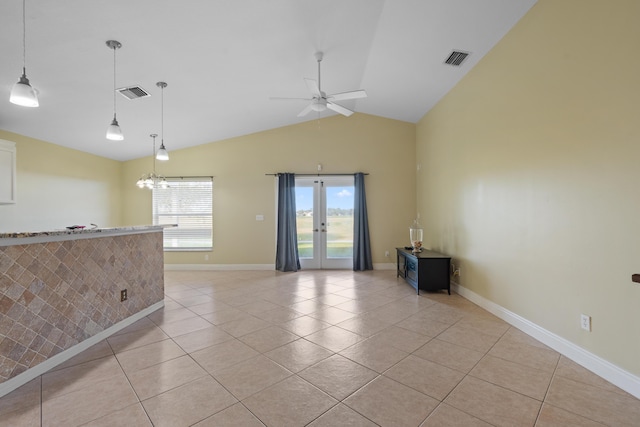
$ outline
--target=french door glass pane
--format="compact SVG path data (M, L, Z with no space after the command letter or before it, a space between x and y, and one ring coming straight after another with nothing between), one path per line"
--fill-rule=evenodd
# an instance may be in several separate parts
M313 187L301 186L296 186L295 190L296 202L296 219L298 243L299 258L313 258Z
M327 232L326 241L326 258L351 258L353 255L353 220L354 190L354 186L326 186L326 228Z

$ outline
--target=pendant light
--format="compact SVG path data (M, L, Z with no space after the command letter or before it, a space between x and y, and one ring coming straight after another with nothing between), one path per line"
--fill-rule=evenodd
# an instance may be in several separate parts
M35 89L30 84L29 80L26 75L26 22L25 13L26 5L25 7L26 0L23 0L23 9L22 13L23 21L23 72L18 82L14 84L10 96L10 102L14 104L29 107L38 107L39 103Z
M155 134L151 134L150 136L153 140L153 149L152 153L153 163L153 171L150 173L142 175L136 183L137 186L142 189L145 188L149 189L160 188L165 189L169 187L168 183L164 177L160 175L156 174L156 161L155 138L159 135Z
M114 57L113 61L114 65L113 82L113 98L114 114L113 119L111 123L108 127L106 134L106 138L110 140L123 140L124 138L123 134L121 130L117 121L116 114L116 49L118 49L122 46L120 42L113 40L107 40L106 45L111 49L113 49L113 55Z
M156 155L156 159L163 161L169 160L169 155L164 145L163 139L164 135L163 123L164 119L164 88L167 87L167 83L163 82L157 82L157 86L161 88L161 134L162 132L161 141L161 145Z

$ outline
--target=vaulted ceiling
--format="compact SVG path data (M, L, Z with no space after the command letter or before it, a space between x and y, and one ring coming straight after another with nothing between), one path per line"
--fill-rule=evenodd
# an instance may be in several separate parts
M26 72L39 94L40 108L26 108L9 103L9 92L22 73L22 0L2 0L0 6L0 129L118 160L126 160L151 155L151 133L161 133L161 91L155 84L161 80L169 84L164 91L164 141L169 151L334 115L335 111L312 112L303 118L296 116L308 103L303 100L274 100L270 97L311 97L303 78L317 79L316 51L323 51L321 89L329 94L365 88L368 98L339 102L354 111L416 123L495 45L534 4L536 0L93 0L26 0ZM126 139L122 141L108 141L104 135L113 115L113 52L104 42L113 39L123 44L116 52L116 87L139 86L152 96L131 100L117 94L117 117ZM454 49L471 53L458 68L443 63Z

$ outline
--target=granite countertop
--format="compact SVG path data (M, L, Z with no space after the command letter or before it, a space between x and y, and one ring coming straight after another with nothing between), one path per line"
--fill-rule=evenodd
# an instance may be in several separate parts
M57 236L66 236L87 235L100 233L107 234L111 234L132 233L159 230L171 227L177 227L177 224L170 224L166 225L147 225L105 228L86 228L66 229L49 231L29 232L16 232L4 233L0 232L0 239L29 238L35 238L48 236L52 237Z

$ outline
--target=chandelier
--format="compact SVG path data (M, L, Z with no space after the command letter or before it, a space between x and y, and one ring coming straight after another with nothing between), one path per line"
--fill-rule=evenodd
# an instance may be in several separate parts
M153 172L147 174L143 174L139 179L136 184L140 189L145 188L149 189L160 188L165 189L169 187L168 183L166 180L166 178L156 173L156 159L155 138L159 135L155 134L151 134L150 136L153 140L153 150L152 154L153 160Z

